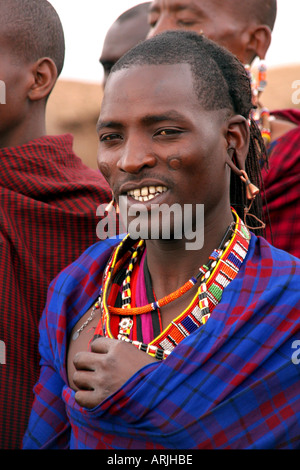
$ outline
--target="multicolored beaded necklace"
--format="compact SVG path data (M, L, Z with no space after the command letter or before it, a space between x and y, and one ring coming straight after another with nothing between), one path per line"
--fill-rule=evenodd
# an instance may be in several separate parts
M214 250L209 259L207 264L200 267L196 275L190 279L178 290L157 301L152 302L144 306L131 308L131 277L135 264L143 251L145 245L143 239L136 243L129 252L126 246L130 239L128 234L115 250L105 270L103 279L101 300L101 304L99 307L99 298L95 305L93 311L97 308L101 308L101 320L96 328L94 338L103 335L114 338L111 329L111 321L120 317L118 339L132 344L136 347L159 360L164 359L168 356L180 341L207 322L215 306L220 302L224 288L236 277L247 253L251 235L247 228L234 210L232 210L236 221L229 226L218 249ZM148 344L130 339L130 334L136 317L156 310L179 298L199 282L198 291L190 305L176 318L155 338ZM122 308L117 308L107 304L108 292L113 279L129 258L129 262L122 286ZM231 232L232 236L228 239Z

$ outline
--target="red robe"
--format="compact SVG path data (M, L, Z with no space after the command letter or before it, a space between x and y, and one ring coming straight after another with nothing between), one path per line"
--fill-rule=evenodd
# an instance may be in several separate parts
M277 111L271 113L277 117L297 124L297 127L291 130L281 137L271 145L270 151L269 170L263 170L263 177L265 188L265 192L267 203L264 207L265 218L268 222L268 212L269 210L272 234L273 238L271 236L270 225L267 223L266 234L268 241L278 248L282 249L300 258L300 147L300 110L292 109L287 110Z
M0 362L0 448L4 449L21 447L22 438L27 424L33 398L32 388L39 375L38 332L38 324L45 304L48 285L58 272L76 259L90 245L99 240L96 235L96 227L99 220L96 216L96 207L107 202L111 199L109 187L100 173L85 166L72 150L73 139L71 135L62 136L47 136L18 147L0 149L0 336L1 346L5 345L5 355Z

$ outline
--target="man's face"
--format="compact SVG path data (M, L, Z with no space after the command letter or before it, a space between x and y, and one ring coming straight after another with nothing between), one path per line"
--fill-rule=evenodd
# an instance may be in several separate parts
M22 124L26 115L27 107L27 94L29 81L32 77L28 72L29 68L28 64L26 65L18 58L14 55L11 46L6 42L8 41L0 36L0 79L5 85L5 104L0 104L0 148L5 147L17 130Z
M207 214L213 211L220 211L229 204L229 174L225 164L227 144L224 130L225 126L224 111L207 111L203 109L194 91L192 74L188 63L174 65L153 65L133 66L128 69L115 72L108 79L104 94L98 125L98 133L100 142L98 158L99 167L109 183L117 200L122 196L127 196L129 210L133 204L140 203L149 211L152 204L165 204L170 207L174 204L204 204Z
M230 0L154 0L150 8L149 21L151 29L150 28L149 37L156 35L167 30L191 30L199 33L202 32L205 36L223 46L237 56L243 63L247 62L243 48L243 40L246 33L246 26L242 22L236 11L239 5Z

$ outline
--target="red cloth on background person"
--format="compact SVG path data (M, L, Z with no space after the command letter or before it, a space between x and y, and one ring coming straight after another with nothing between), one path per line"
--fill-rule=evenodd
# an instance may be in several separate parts
M111 199L109 187L100 172L90 169L74 154L72 149L73 139L71 135L46 136L21 146L0 149L0 312L0 340L5 343L6 353L6 363L0 365L0 449L21 448L22 438L26 428L33 398L33 387L39 376L38 333L38 324L45 304L48 285L58 272L76 259L89 246L98 240L96 233L96 227L99 220L96 216L97 205L106 203Z
M300 258L300 148L300 110L292 109L271 112L277 118L286 120L295 123L298 127L291 130L271 144L269 159L269 169L262 172L265 188L265 193L267 201L267 208L264 204L264 211L267 223L266 232L266 239L275 246L288 252ZM268 210L270 215L271 229L268 220Z

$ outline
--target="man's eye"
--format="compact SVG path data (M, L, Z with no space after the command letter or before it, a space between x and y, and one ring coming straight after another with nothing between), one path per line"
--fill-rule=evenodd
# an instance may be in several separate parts
M178 134L182 132L178 129L162 129L158 131L157 132L155 135L160 136L168 136Z
M192 19L178 19L177 23L179 27L180 26L187 27L191 27L196 26L194 25L198 22L196 20Z
M100 137L100 142L108 142L116 140L121 138L122 137L118 134L113 134L113 133L111 134L105 134L101 136Z

